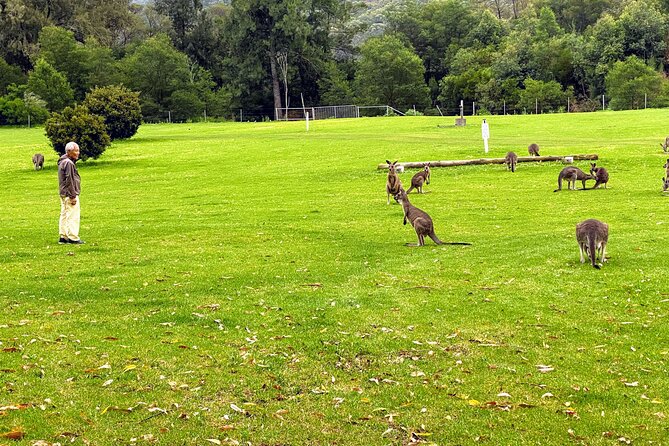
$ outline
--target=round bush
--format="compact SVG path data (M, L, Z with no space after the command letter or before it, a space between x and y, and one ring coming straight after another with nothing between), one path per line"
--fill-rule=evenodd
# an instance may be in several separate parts
M97 115L90 114L87 108L82 106L76 106L75 108L67 107L60 113L53 113L51 117L47 121L45 125L45 131L47 136L50 140L56 152L61 155L65 153L65 145L72 140L80 146L80 156L83 161L89 158L97 159L104 152L111 142L109 135L107 133L103 118Z
M92 90L86 95L83 105L87 107L91 113L102 117L107 128L107 132L112 140L130 138L136 133L141 122L142 114L139 97L139 93L130 90L123 86L113 86L98 87Z

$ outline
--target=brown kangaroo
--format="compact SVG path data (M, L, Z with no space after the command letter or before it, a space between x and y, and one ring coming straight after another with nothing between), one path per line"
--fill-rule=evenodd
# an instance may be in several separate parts
M669 159L667 159L667 161L663 167L665 168L666 172L665 172L668 179L669 177Z
M399 177L397 173L396 166L397 160L391 163L389 160L385 160L388 165L388 171L386 187L387 197L387 204L390 205L390 196L393 195L393 196L397 193L402 189L402 185Z
M669 189L669 176L668 178L664 178L663 176L663 192L667 192Z
M539 146L535 143L533 143L528 146L528 152L530 156L540 156L539 151Z
M591 175L593 175L596 182L592 189L599 187L599 185L604 184L604 188L607 188L607 184L609 177L608 171L604 168L600 167L596 167L596 163L591 163L591 167L590 171Z
M602 267L596 263L597 252L599 252L602 264L606 261L605 256L606 245L608 241L608 225L596 219L588 219L576 225L576 236L579 246L581 263L586 262L583 255L584 251L590 259L593 267L597 269Z
M430 163L426 163L423 170L417 173L412 177L411 182L411 186L406 192L408 195L413 189L417 189L419 193L423 193L422 187L424 183L430 185L430 174L431 176L430 167Z
M403 224L406 225L408 220L414 228L418 238L418 244L407 244L407 246L424 246L424 238L426 235L429 237L438 245L446 244L451 245L471 245L471 243L463 242L451 242L447 243L443 242L436 236L431 217L425 212L419 209L411 204L405 191L402 188L398 193L394 195L394 199L403 206L404 215Z
M568 185L568 189L576 190L575 184L577 180L581 180L583 185L583 189L586 189L586 180L596 179L591 175L587 174L580 169L574 166L567 166L560 171L558 178L558 189L554 190L554 192L560 191L562 187L562 181L563 179L567 180Z
M662 147L664 152L669 152L669 136L666 138L664 143L660 143L661 147Z
M35 170L41 170L43 167L44 161L44 157L41 153L37 153L33 155L32 160Z
M511 151L506 154L505 161L508 170L515 172L515 170L517 162L518 157L516 153L512 151Z

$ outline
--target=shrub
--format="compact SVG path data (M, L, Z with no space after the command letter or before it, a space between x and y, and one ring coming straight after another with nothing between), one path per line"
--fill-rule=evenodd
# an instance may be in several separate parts
M142 112L139 99L139 93L131 91L123 86L113 86L99 87L92 90L86 95L83 105L87 107L90 113L103 117L110 140L130 138L136 133L141 122L142 116Z
M171 118L173 122L182 122L201 116L205 106L195 93L183 90L173 92L169 99L169 103L171 108Z
M95 159L102 155L111 141L107 133L103 118L97 115L90 114L87 108L83 106L73 107L67 107L60 113L53 113L50 119L46 120L45 131L47 136L50 140L56 152L61 155L65 153L65 146L69 141L73 141L77 142L80 148L80 156L83 161L89 158Z

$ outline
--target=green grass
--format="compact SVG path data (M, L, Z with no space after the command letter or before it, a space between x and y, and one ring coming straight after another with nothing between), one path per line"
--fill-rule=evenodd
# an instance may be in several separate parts
M317 121L306 134L303 123L144 125L133 139L114 143L100 159L81 163L83 246L58 246L56 157L40 129L0 129L0 185L5 195L0 211L0 391L0 408L0 434L21 430L23 440L0 439L0 445L48 443L108 445L129 444L198 445L221 444L284 445L397 445L418 439L437 444L608 444L667 444L669 436L665 414L669 417L669 288L666 270L669 197L660 190L666 156L658 145L666 135L666 110L613 113L490 117L491 157L502 157L510 149L524 157L528 143L537 142L545 155L595 154L610 173L609 189L553 193L561 163L521 163L514 175L500 165L435 168L425 195L411 194L412 203L430 213L442 241L471 241L472 246L405 247L417 239L411 227L402 225L402 210L397 204L386 205L384 160L417 161L483 157L479 117L470 117L466 128L448 127L455 119L418 117ZM609 261L599 271L580 263L574 234L576 222L595 217L610 224ZM44 171L33 172L30 157L39 150L47 156ZM400 175L409 185L413 170ZM542 374L540 364L554 369Z

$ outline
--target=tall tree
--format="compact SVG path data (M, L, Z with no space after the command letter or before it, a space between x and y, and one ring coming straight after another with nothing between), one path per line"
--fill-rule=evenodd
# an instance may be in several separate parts
M36 58L40 58L46 61L59 72L65 74L69 83L73 88L75 92L75 98L82 100L89 88L87 80L88 76L87 68L88 56L83 45L75 40L73 32L59 27L51 26L47 26L41 30L39 38L39 51Z
M183 51L187 48L188 42L187 36L194 27L197 22L198 16L202 8L202 4L201 0L156 0L155 6L158 12L169 17L172 24L173 40L177 49Z
M34 69L29 75L28 84L28 90L47 102L47 107L49 111L59 111L73 102L74 96L73 92L65 76L59 72L43 59L39 59L35 65Z
M662 75L648 66L639 58L635 56L631 56L624 61L615 62L613 67L606 76L606 87L607 95L611 98L609 104L611 108L615 110L637 108L643 107L647 98L652 101L660 92L662 84Z

